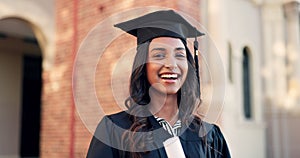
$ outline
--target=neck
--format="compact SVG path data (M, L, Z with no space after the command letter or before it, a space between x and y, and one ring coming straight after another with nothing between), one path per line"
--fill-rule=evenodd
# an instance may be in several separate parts
M177 94L175 94L167 95L155 92L151 92L150 90L151 103L150 101L150 109L151 113L158 117L162 118L169 122L172 126L178 119L178 109L177 98Z

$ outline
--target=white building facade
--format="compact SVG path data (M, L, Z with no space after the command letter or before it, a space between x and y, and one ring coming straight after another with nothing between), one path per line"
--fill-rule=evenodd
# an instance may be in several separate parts
M299 45L300 27L300 7L298 0L291 1L277 0L207 0L203 2L202 7L206 15L203 21L220 52L224 66L226 79L225 99L222 117L222 126L232 153L232 157L254 158L275 157L295 158L300 156L300 139L296 136L300 130L296 123L300 121L300 115L299 110L300 104L299 100L300 86L300 49Z

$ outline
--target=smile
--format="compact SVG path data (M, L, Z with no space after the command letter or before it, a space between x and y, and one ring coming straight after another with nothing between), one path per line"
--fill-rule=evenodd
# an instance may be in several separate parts
M178 79L179 75L177 74L172 74L174 73L170 74L172 73L169 74L165 73L167 74L162 74L161 73L160 78L168 80L174 80Z

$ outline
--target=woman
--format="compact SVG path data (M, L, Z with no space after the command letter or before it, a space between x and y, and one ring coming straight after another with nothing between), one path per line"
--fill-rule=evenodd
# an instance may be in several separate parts
M230 157L226 142L220 130L217 126L203 122L200 118L194 115L194 112L200 104L200 93L197 60L197 56L195 56L195 62L187 46L186 38L199 36L203 35L178 14L171 10L166 11L157 11L132 20L115 25L125 31L137 37L137 52L134 60L132 73L130 80L130 97L124 102L129 110L104 117L100 123L91 142L87 157L90 158L102 157L109 158L130 157L137 158L145 157L158 158L165 158L169 156L168 149L163 143L171 137L179 137L180 141L179 146L175 151L183 149L184 157Z

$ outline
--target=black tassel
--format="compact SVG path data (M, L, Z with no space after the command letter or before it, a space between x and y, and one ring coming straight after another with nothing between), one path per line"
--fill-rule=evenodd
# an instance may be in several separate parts
M200 93L201 95L200 88L200 80L199 71L199 67L198 54L199 56L198 45L199 45L197 39L196 35L195 37L194 44L194 57L195 63L196 73L198 86L197 87L197 94L200 99Z

